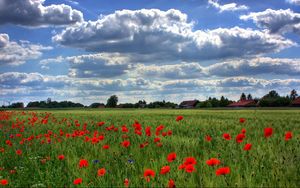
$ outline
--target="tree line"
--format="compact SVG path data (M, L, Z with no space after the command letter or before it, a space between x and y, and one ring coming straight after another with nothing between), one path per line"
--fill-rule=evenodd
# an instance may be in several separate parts
M114 108L118 107L119 108L177 108L178 104L171 102L166 102L165 100L161 101L156 101L148 103L144 100L140 100L135 103L128 103L118 104L118 97L115 95L111 95L108 99L106 104L102 103L93 103L89 106L85 106L82 104L69 101L60 101L62 102L52 101L50 97L45 101L37 101L29 102L26 107L29 108L100 108L98 107ZM272 90L261 98L253 98L251 94L242 93L240 97L239 101L254 100L257 104L257 106L264 107L280 107L289 106L293 100L295 100L298 96L297 92L294 88L290 93L290 95L285 96L281 96L274 90ZM197 102L196 108L205 108L222 107L226 107L230 104L234 102L234 101L228 99L223 96L219 99L210 97L206 100ZM16 102L6 106L2 104L2 108L25 108L24 103L20 102Z

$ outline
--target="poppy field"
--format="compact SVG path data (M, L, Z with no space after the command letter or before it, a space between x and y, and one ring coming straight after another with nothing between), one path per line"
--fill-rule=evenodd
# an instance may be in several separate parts
M0 150L0 185L11 187L157 187L273 187L299 187L300 183L300 136L300 110L142 110L106 109L104 110L72 110L0 111L0 131L1 135Z

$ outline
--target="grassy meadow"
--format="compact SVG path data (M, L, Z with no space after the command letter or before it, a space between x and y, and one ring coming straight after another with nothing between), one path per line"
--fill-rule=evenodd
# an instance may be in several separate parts
M300 187L300 110L155 110L147 109L143 110L105 109L101 110L72 110L0 111L0 183L10 187L146 187L179 187ZM177 153L171 163L166 159L170 153ZM219 161L214 164L208 165L208 160L214 158ZM188 162L187 157L192 157L196 161ZM245 144L251 144L250 149L245 150ZM229 167L223 172L218 168ZM179 116L183 116L182 120L175 121ZM223 133L229 134L225 140ZM291 132L290 136L285 136L287 132ZM238 134L244 135L237 139Z

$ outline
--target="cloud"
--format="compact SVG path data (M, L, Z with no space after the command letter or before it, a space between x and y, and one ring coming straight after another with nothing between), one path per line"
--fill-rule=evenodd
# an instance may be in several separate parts
M0 65L19 65L24 63L28 60L32 59L36 59L38 58L42 55L42 51L47 50L51 50L52 48L53 47L38 45L40 44L33 44L28 41L18 41L20 42L10 41L10 40L8 35L4 33L0 33Z
M277 10L269 9L264 10L266 11L258 12L251 12L250 14L241 16L240 19L245 20L253 20L253 21L257 26L268 29L269 33L279 33L281 34L289 32L293 32L299 34L300 34L300 14L296 13L289 9L284 10L282 9Z
M243 59L227 61L219 63L214 64L205 68L205 69L209 75L225 77L234 76L250 76L262 74L286 75L291 76L300 76L300 59L277 58L261 57L252 59Z
M72 0L66 0L66 2L67 2L74 5L79 5L79 2Z
M130 74L137 76L141 76L151 78L181 79L201 78L204 79L212 77L223 77L246 76L250 76L266 74L281 75L296 76L300 76L300 59L277 58L263 57L256 57L258 58L246 59L237 59L225 61L217 63L207 66L202 66L198 63L195 62L191 63L184 62L179 64L165 65L157 65L153 64L148 66L141 64L137 65L135 70Z
M232 11L236 11L247 10L248 8L247 6L243 5L237 5L236 3L232 3L221 5L220 5L218 0L208 0L208 4L209 4L219 10L219 12Z
M110 78L126 74L129 70L133 69L133 65L129 63L130 61L128 57L121 55L117 53L100 53L96 54L91 54L65 57L59 56L55 58L43 59L39 63L43 69L50 69L49 64L55 64L65 62L69 63L69 76L76 78L90 78L94 77L101 78Z
M231 28L221 28L210 30L199 30L193 31L194 23L188 21L187 15L177 10L171 9L167 11L163 11L156 9L143 9L134 11L128 10L116 11L115 13L104 16L95 21L85 21L68 27L51 39L61 45L84 49L89 52L106 53L119 53L129 57L139 63L147 58L149 63L156 60L157 58L166 62L178 60L187 61L194 61L225 58L251 56L274 52L296 45L295 43L278 35L271 35L262 31L237 27Z
M169 65L160 65L162 66L156 65L148 65L148 66L141 64L137 65L135 70L133 74L137 76L141 76L140 75L153 78L157 78L178 79L182 79L197 78L201 77L202 78L208 75L205 72L205 68L203 67L198 63L190 63L182 62L184 63Z
M238 95L242 92L251 92L255 91L255 96L259 97L273 89L285 94L293 89L300 90L300 79L274 79L268 80L249 77L236 77L221 79L202 80L198 79L181 80L157 81L149 80L141 78L117 79L112 80L110 79L89 79L73 78L66 76L54 76L44 75L37 73L29 73L9 72L0 74L0 100L20 99L29 98L32 100L43 98L44 100L48 97L53 97L54 100L77 99L74 101L87 103L87 101L92 102L101 98L105 100L113 94L124 97L121 101L126 102L125 98L132 103L139 99L145 98L149 101L167 99L172 101L179 102L187 97L196 98L206 95L219 97L223 95L230 98ZM176 101L173 97L176 96Z
M298 5L300 5L300 0L287 0L285 1L291 4Z
M56 26L74 24L74 23L83 21L83 15L80 11L73 9L70 6L63 4L56 5L54 4L47 6L43 5L45 0L0 0L0 25L8 23L31 27L52 26Z
M93 54L77 56L69 57L66 58L70 64L69 75L70 77L85 78L95 77L102 78L109 78L113 77L120 76L127 73L131 68L131 67L123 57L118 57L118 55L108 54L103 53L105 54Z

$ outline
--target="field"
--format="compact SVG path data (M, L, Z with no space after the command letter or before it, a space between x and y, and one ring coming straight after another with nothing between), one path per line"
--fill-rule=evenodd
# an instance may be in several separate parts
M0 150L0 185L5 184L12 187L101 187L175 187L230 187L300 187L300 110L121 110L105 110L72 110L0 111L0 131L1 135Z

